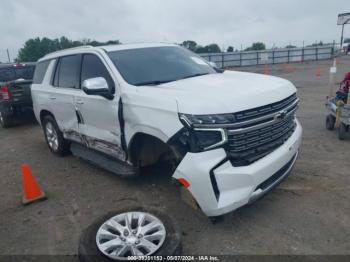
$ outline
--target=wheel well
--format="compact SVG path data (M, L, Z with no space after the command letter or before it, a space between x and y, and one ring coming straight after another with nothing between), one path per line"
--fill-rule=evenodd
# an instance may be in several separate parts
M140 167L147 166L157 163L159 160L170 161L176 158L174 153L170 146L159 139L153 136L147 134L141 133L137 133L132 139L129 146L128 151L130 161L135 165Z
M41 125L45 116L50 115L54 118L53 114L50 112L46 110L42 110L40 113L40 121Z

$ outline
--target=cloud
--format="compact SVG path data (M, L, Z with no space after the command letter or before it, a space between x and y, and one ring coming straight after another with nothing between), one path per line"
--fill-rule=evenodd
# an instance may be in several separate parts
M301 1L303 0L286 1L268 0L264 1L252 0L219 0L215 1L203 0L90 0L83 1L60 0L2 0L0 14L1 19L0 28L0 61L5 61L7 47L10 51L12 58L16 56L19 49L28 38L45 36L53 38L64 36L73 39L81 39L88 38L102 41L118 39L124 43L131 42L148 42L152 41L175 42L181 42L188 39L192 39L202 44L217 43L222 46L232 45L236 48L245 47L256 41L264 41L270 48L274 43L278 46L284 46L288 44L302 45L303 41L308 44L321 40L327 42L335 40L339 41L340 35L340 29L336 24L337 13L349 11L343 8L348 5L348 0L323 1L315 0Z

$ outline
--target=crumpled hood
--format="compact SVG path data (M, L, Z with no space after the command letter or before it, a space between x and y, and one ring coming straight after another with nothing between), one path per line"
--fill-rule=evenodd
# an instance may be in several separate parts
M258 74L239 72L226 71L222 74L213 74L190 78L164 84L151 88L147 91L142 87L144 92L149 92L157 96L161 96L167 99L173 98L177 101L179 113L194 114L209 114L232 113L254 108L272 103L282 100L296 92L296 89L292 83L281 78Z

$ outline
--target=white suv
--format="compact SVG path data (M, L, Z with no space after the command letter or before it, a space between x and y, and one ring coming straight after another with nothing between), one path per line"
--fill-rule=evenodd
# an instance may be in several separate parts
M61 155L70 150L74 154L118 174L126 176L136 175L140 167L153 164L162 159L171 159L175 164L174 178L187 188L206 216L215 217L234 210L261 197L288 175L296 160L303 130L295 116L298 105L295 86L287 80L264 75L219 70L200 57L184 48L171 44L131 44L99 47L82 47L55 52L40 59L36 68L32 93L35 114L44 131L46 140L51 151Z

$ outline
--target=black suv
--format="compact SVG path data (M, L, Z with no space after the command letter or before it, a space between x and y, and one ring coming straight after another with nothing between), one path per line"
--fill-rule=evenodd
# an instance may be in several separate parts
M0 64L0 125L5 128L11 126L15 121L17 116L21 115L29 110L32 111L32 103L30 85L31 85L35 68L35 63L10 63L8 64Z

